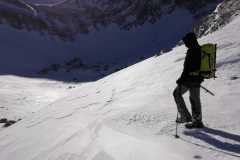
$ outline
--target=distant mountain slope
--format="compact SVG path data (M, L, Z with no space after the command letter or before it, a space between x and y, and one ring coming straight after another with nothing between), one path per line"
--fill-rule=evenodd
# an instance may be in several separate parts
M99 1L91 0L57 0L52 1L20 0L13 0L9 1L5 0L5 4L11 3L16 5L20 4L27 10L31 6L33 14L37 11L37 16L32 16L23 12L21 16L14 15L13 10L5 10L8 14L12 14L11 21L14 19L19 22L13 26L15 27L22 28L21 26L25 26L34 30L46 32L51 35L56 35L64 40L71 40L75 39L77 34L82 33L89 33L94 29L98 29L102 26L108 26L115 23L120 28L128 30L137 26L140 26L147 22L156 23L162 16L173 13L178 8L186 9L196 17L201 17L209 13L220 0L212 0L208 1L204 0L199 1L173 0L162 1L158 0L131 0L133 1L126 0L118 1L104 0L106 1L98 0ZM7 21L11 20L3 14L1 17ZM212 5L212 7L208 7Z
M149 1L131 0L116 1L106 0L77 0L57 1L9 0L2 0L0 3L0 35L0 47L4 57L0 61L0 74L11 74L23 76L29 76L53 64L63 64L76 57L80 57L84 64L92 66L97 65L101 66L108 65L116 65L125 66L135 63L153 55L163 49L168 50L174 46L182 37L187 32L191 30L194 23L201 17L214 10L219 1L218 0L184 1L179 0L173 1L167 1L153 0Z
M219 4L215 11L211 14L206 17L204 17L197 25L196 23L195 32L200 36L206 35L215 31L223 27L234 19L234 17L240 14L240 1L232 0L225 0L220 4Z

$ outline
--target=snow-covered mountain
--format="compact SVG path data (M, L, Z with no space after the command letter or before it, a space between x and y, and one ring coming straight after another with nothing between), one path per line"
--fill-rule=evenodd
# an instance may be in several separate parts
M101 26L108 26L115 23L119 28L128 30L135 27L140 26L147 22L154 23L163 16L172 13L179 8L187 9L195 17L201 17L216 7L214 6L220 2L220 0L202 0L196 1L176 0L169 0L165 1L159 0L124 0L120 1L104 0L48 0L44 1L28 0L4 0L6 5L5 7L15 3L19 9L17 11L18 15L13 16L16 10L6 10L12 13L11 19L7 19L11 17L3 17L7 21L11 21L10 23L13 27L22 28L26 27L40 32L44 31L51 35L55 35L65 40L72 40L76 38L77 34L82 33L88 33L93 30L100 29ZM19 12L19 10L24 8L25 12ZM12 24L14 18L16 22ZM26 12L28 9L28 15Z
M61 65L74 58L80 57L84 64L92 66L95 65L102 66L106 65L113 66L127 66L158 53L161 49L172 48L182 37L187 32L191 30L194 23L202 17L214 9L220 0L213 0L209 1L205 0L188 1L184 0L169 0L165 1L159 0L123 0L119 1L105 0L46 0L42 1L38 0L2 0L0 3L0 47L4 57L0 61L0 73L6 75L10 74L24 76L29 76L30 73L35 73L54 64Z
M171 51L161 56L151 58L115 73L95 82L76 84L70 89L66 89L67 85L61 82L53 82L41 79L25 79L21 77L7 76L0 76L1 82L1 98L0 105L4 104L5 110L10 103L16 109L22 105L31 106L31 112L37 107L35 113L26 114L20 122L0 131L0 157L4 160L134 160L157 160L161 159L168 160L191 160L195 159L214 160L238 160L240 156L240 120L239 116L240 110L239 106L240 88L240 39L239 35L240 17L239 14L226 26L215 32L199 39L200 44L209 43L218 43L217 64L217 79L204 81L203 85L215 93L213 97L202 91L203 119L207 128L189 131L180 126L179 131L180 139L174 139L175 129L176 107L172 95L173 90L176 85L175 81L181 72L186 49L183 45L176 47ZM21 98L21 93L24 93L25 98ZM14 90L17 96L12 96ZM44 103L40 108L39 104Z
M235 16L239 15L240 13L240 1L232 0L225 0L221 3L220 3L214 12L206 17L205 17L200 21L196 24L195 31L199 36L207 35L208 34L215 31L224 26L233 20Z

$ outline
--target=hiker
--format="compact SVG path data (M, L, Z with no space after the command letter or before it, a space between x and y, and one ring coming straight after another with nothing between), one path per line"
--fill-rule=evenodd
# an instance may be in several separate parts
M181 115L177 117L176 122L177 123L188 123L184 126L189 129L194 128L203 128L204 126L202 122L202 114L200 96L200 86L204 79L201 75L192 74L196 71L200 70L201 62L201 47L198 42L195 33L192 32L187 34L186 35L183 39L184 44L188 48L185 59L183 72L182 73L179 79L176 81L177 85L173 93L175 101L177 106L178 112ZM183 96L188 90L190 93L190 100L192 112L192 116L189 112L184 101Z

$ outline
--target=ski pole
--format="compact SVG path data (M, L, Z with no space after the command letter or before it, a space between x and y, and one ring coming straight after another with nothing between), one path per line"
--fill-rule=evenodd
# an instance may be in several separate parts
M177 109L177 113L176 124L176 128L175 132L176 130L175 134L175 138L180 138L178 134L178 122L177 121L179 117L179 113ZM181 84L179 87L180 93L181 93L182 88Z
M178 123L176 121L176 129L175 138L180 138L178 134ZM177 113L177 120L178 118L179 114L178 116L178 110Z
M215 94L206 88L202 86L199 86L206 91L208 93L213 96L215 96Z

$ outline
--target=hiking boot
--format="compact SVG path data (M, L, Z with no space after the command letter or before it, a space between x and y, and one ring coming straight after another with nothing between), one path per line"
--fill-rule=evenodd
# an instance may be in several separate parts
M192 120L189 116L188 118L183 117L179 117L176 119L176 123L185 123L192 122Z
M204 125L201 121L197 122L199 121L195 122L194 122L186 124L185 127L188 129L200 128L204 128Z

